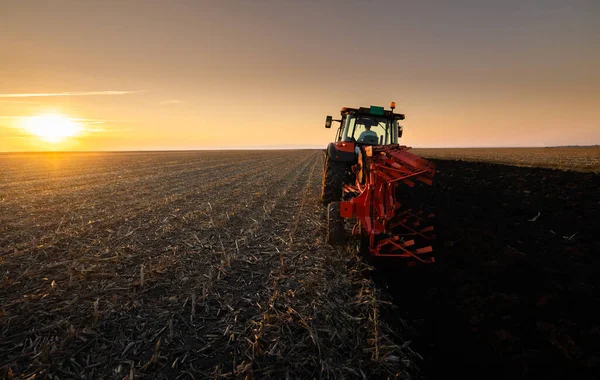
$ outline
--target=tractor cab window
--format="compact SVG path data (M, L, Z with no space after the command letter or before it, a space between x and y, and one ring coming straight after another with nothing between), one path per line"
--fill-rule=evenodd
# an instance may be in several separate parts
M368 145L383 145L395 143L397 142L397 135L394 130L395 123L389 120L372 116L362 116L348 115L342 136L343 141L360 143Z

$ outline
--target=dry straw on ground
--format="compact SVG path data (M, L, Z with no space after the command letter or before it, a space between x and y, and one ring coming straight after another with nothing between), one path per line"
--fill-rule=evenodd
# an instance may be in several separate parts
M31 156L1 156L0 212L0 375L9 378L45 377L50 378L316 378L365 378L399 376L406 378L418 373L410 346L380 318L381 309L391 307L368 278L368 267L357 258L352 246L336 250L322 242L324 234L323 208L318 203L322 153L313 151L284 152L224 152Z

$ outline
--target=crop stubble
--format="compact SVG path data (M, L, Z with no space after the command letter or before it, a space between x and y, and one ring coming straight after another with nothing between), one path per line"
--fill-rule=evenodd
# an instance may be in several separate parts
M318 201L323 153L315 151L263 152L210 152L8 155L0 156L0 265L2 269L0 284L0 372L3 376L56 375L64 377L130 377L143 378L271 376L275 377L352 376L416 373L415 354L394 335L376 313L385 303L365 275L366 266L356 259L351 247L335 250L324 244L323 210Z

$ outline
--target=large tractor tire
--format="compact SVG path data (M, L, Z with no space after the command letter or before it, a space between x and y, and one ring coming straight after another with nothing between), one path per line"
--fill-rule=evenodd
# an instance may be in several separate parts
M328 157L326 157L323 173L322 186L322 194L321 199L324 205L327 205L332 202L337 202L341 200L342 194L342 190L346 173L347 164L344 162L340 162L332 160Z
M333 202L328 205L327 214L327 243L333 245L337 245L341 244L345 241L345 237L344 222L340 214L340 202Z

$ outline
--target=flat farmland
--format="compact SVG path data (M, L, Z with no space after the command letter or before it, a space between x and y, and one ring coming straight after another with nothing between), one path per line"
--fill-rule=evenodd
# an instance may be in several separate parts
M409 322L418 333L405 338L412 340L413 348L425 358L423 375L437 379L452 377L497 379L600 379L600 238L600 173L503 165L470 161L450 159L431 159L436 165L436 179L426 198L435 211L436 245L436 264L407 271L388 265L378 267L374 276L381 287L388 290L401 310L401 319L395 325Z
M352 239L340 248L326 245L326 211L319 201L324 152L313 150L290 151L229 151L124 153L0 154L0 376L10 378L231 378L444 378L461 376L492 379L565 378L600 378L600 239L600 175L580 166L590 158L562 170L533 167L560 160L552 155L522 163L506 155L513 166L487 162L500 155L497 150L459 157L428 150L414 150L436 163L437 172L434 185L423 190L436 216L436 264L408 268L400 262L364 261Z
M416 373L412 352L378 317L381 300L356 253L322 244L325 233L323 209L319 201L323 152L309 151L125 153L4 154L0 158L0 377L27 378L34 375L52 378L116 378L303 377L329 376L334 377L381 376Z
M551 168L565 170L572 170L588 172L600 172L600 147L550 147L548 148L442 148L414 149L415 153L431 159L458 160L477 162L485 162L517 166Z

